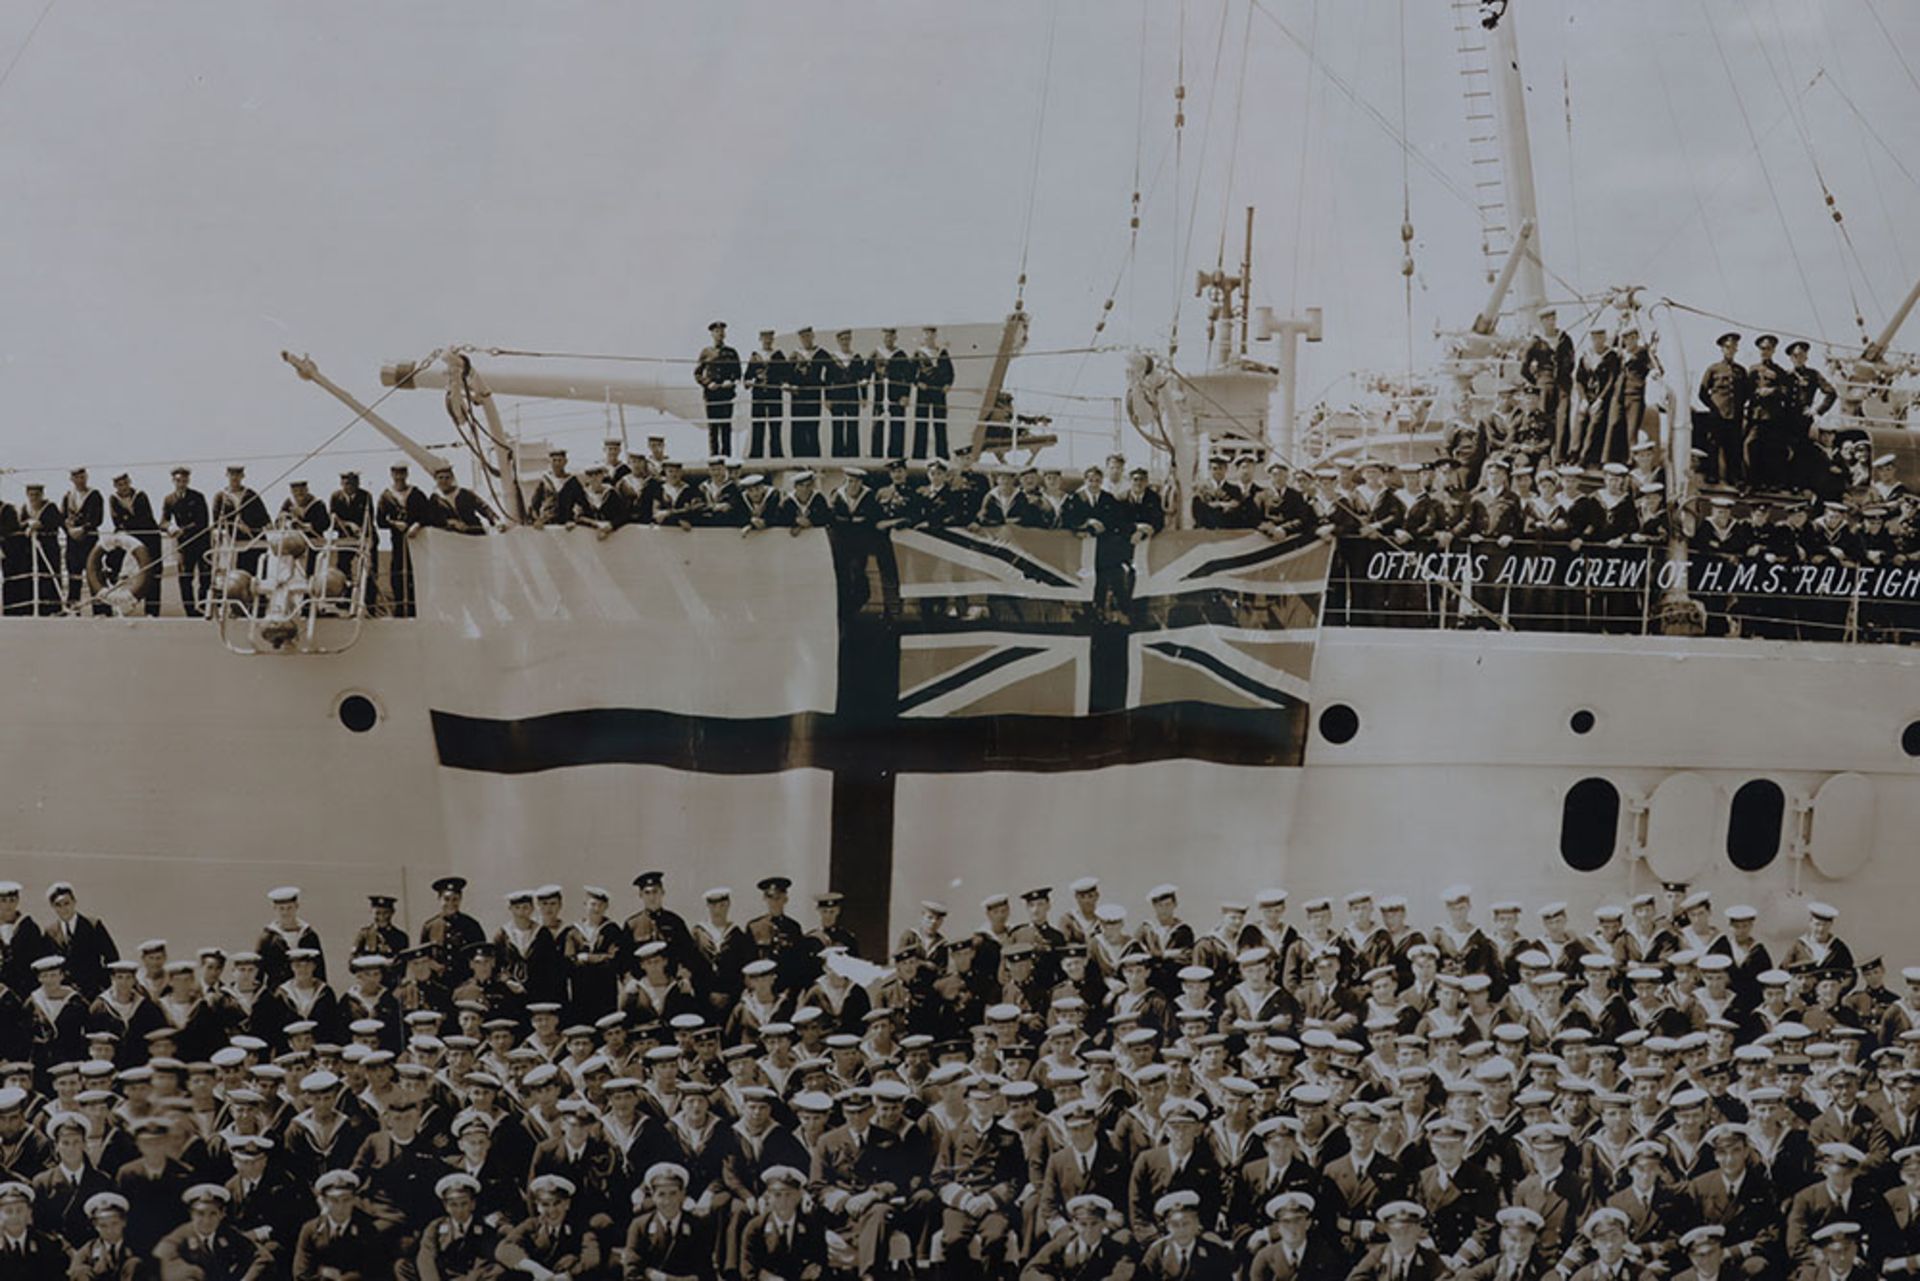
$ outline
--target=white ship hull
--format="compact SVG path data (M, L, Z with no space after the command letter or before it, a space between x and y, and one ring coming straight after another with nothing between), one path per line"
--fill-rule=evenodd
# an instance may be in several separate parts
M1190 920L1207 922L1218 899L1281 883L1300 900L1362 886L1409 896L1417 924L1439 918L1438 891L1471 866L1481 901L1570 899L1577 915L1673 876L1714 890L1716 903L1753 902L1770 936L1795 928L1814 897L1841 905L1843 934L1873 946L1898 937L1920 887L1910 834L1920 826L1920 764L1902 749L1902 732L1917 713L1912 649L1724 640L1326 629L1312 680L1315 719L1336 703L1358 712L1359 732L1339 745L1314 732L1300 769L1216 768L1200 804L1167 805L1168 765L1136 765L1070 775L982 776L984 782L1097 816L1104 844L1034 848L999 830L993 806L926 828L903 796L891 899L896 925L922 896L950 894L965 921L977 886L1055 883L1098 870L1117 899L1138 904L1152 882L1180 882ZM434 909L427 882L450 869L472 876L479 911L531 878L624 887L644 865L672 870L677 900L692 907L705 884L750 885L770 868L797 875L802 893L826 886L828 779L817 769L739 778L616 764L576 768L565 811L528 806L532 828L483 842L457 834L487 788L534 789L547 774L499 778L441 768L429 720L427 628L417 622L370 621L358 645L340 655L240 658L222 649L210 624L177 619L0 621L0 664L15 676L0 701L8 732L0 743L0 865L34 895L53 879L73 880L106 919L187 942L238 940L265 917L264 890L290 880L305 888L308 914L343 944L370 891L401 894L401 921L414 926ZM1588 776L1609 779L1624 795L1616 852L1598 871L1571 873L1559 851L1566 791ZM1774 779L1789 797L1778 857L1757 873L1734 869L1724 848L1729 797L1753 778ZM336 714L341 699L356 692L374 700L381 718L369 733L350 733ZM1581 709L1595 714L1591 732L1574 734L1568 720Z

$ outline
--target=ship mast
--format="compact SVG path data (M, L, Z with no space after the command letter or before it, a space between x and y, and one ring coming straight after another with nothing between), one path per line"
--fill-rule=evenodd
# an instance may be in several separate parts
M1513 283L1513 302L1522 332L1530 332L1546 300L1543 261L1525 96L1514 24L1506 0L1452 0L1476 192L1490 283L1494 278L1496 267L1523 238L1515 233L1531 225L1533 241L1524 247Z
M1525 84L1521 73L1514 19L1509 15L1503 20L1495 19L1492 31L1494 101L1502 147L1510 219L1516 220L1513 225L1533 228L1532 241L1523 248L1515 283L1515 307L1529 330L1546 301L1542 247L1525 102Z

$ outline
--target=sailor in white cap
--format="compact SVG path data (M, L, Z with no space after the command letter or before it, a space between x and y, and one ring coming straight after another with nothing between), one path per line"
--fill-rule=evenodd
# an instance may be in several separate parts
M1068 942L1090 943L1099 931L1097 911L1101 898L1100 880L1094 876L1082 876L1071 882L1068 888L1073 897L1074 905L1059 924Z
M297 1275L328 1275L329 1268L341 1275L371 1275L383 1260L390 1268L393 1247L385 1234L358 1201L363 1181L351 1171L343 1168L326 1170L312 1185L321 1213L301 1227L294 1251Z
M301 891L297 886L283 885L269 891L267 896L274 916L265 926L253 950L260 955L263 982L270 991L292 977L287 955L296 948L311 949L316 955L315 977L324 983L327 976L321 940L316 930L300 917Z
M226 1185L204 1182L189 1187L180 1198L188 1210L188 1221L169 1232L154 1246L152 1254L162 1276L243 1277L258 1266L264 1253L259 1246L224 1221L232 1196Z
M1114 1203L1107 1196L1092 1192L1080 1192L1065 1201L1062 1228L1034 1253L1024 1274L1039 1277L1090 1277L1120 1275L1131 1265L1129 1248L1111 1233L1122 1219Z
M778 1163L760 1173L764 1189L761 1213L747 1220L740 1242L742 1275L752 1277L797 1277L820 1274L827 1265L827 1239L816 1212L801 1205L808 1178L797 1167Z
M1138 1276L1157 1278L1229 1277L1234 1263L1229 1249L1202 1234L1208 1218L1203 1196L1199 1190L1184 1188L1161 1193L1152 1203L1154 1219L1164 1226L1164 1234L1151 1243L1141 1261ZM1135 1238L1140 1239L1152 1234L1152 1223L1135 1223ZM1136 1183L1135 1194L1142 1192Z
M1872 458L1870 470L1870 489L1875 499L1881 503L1893 503L1906 494L1906 489L1898 478L1898 457L1892 453L1885 453Z
M1806 1267L1801 1275L1809 1277L1811 1281L1869 1281L1887 1273L1861 1258L1864 1233L1861 1223L1851 1218L1836 1218L1811 1233L1810 1240L1819 1257L1817 1266Z
M691 1213L687 1200L689 1172L679 1163L662 1161L650 1165L633 1193L633 1206L636 1211L650 1198L653 1206L647 1214L636 1216L626 1238L630 1268L635 1276L647 1276L651 1271L670 1276L710 1274L714 1264L715 1230L709 1219Z
M1238 945L1241 950L1262 946L1269 950L1277 966L1286 961L1300 934L1285 918L1289 897L1285 888L1269 887L1258 892L1255 897L1256 919L1251 921L1242 929Z
M1834 931L1839 909L1821 900L1808 904L1808 927L1806 932L1795 938L1781 961L1781 967L1792 973L1804 970L1854 970L1854 959L1851 949Z
M1438 1223L1430 1223L1428 1212L1418 1199L1388 1201L1380 1207L1375 1216L1385 1234L1385 1240L1371 1247L1351 1275L1379 1281L1433 1281L1452 1270L1441 1256Z
M125 1238L130 1202L117 1191L98 1191L87 1196L80 1208L86 1226L92 1229L94 1236L72 1254L72 1267L65 1273L49 1272L50 1276L69 1275L104 1279L124 1277L128 1263L135 1258ZM0 1220L5 1218L4 1210L0 1210Z
M466 1275L493 1262L500 1237L499 1231L479 1215L479 1202L483 1189L481 1181L472 1174L458 1170L438 1178L433 1189L444 1213L431 1222L421 1234L419 1251L420 1259L433 1262L435 1271L443 1278Z

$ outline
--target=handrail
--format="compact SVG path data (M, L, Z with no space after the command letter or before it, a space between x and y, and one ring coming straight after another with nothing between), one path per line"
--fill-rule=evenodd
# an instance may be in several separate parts
M377 552L377 537L371 533L344 539L332 528L319 539L282 516L261 532L241 538L231 524L214 529L209 553L212 585L208 607L224 646L236 654L290 653L329 654L344 651L358 641L367 613L370 575ZM339 628L321 629L322 620L347 624L343 637Z

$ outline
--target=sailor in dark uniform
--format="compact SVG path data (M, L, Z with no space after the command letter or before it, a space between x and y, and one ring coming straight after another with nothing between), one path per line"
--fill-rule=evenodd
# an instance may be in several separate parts
M920 492L909 484L906 460L897 457L887 463L887 483L875 494L884 514L877 527L886 530L917 527L922 521L922 504Z
M568 467L568 451L562 448L554 448L549 451L549 468L538 477L528 498L527 509L531 523L536 527L567 524L580 498L580 482Z
M805 938L815 945L814 951L822 951L829 947L838 947L854 958L861 956L859 940L852 931L838 923L845 900L844 895L837 892L827 892L815 896L815 905L819 923Z
M1565 460L1573 457L1574 445L1569 428L1575 361L1574 345L1570 333L1558 330L1556 313L1550 309L1539 312L1540 332L1534 336L1522 360L1521 376L1535 387L1542 412L1552 434L1552 450L1556 459Z
M819 431L823 397L831 358L815 344L812 326L803 326L798 331L799 349L791 356L788 384L792 390L789 433L790 455L797 459L816 459L822 456ZM833 443L835 457L852 457L858 454L857 430L852 438L843 440L836 434Z
M99 540L99 532L105 521L105 498L100 492L89 488L87 468L76 468L71 471L72 488L61 498L61 512L66 540L67 600L77 606L86 587L88 561ZM101 612L101 604L95 601L95 612Z
M254 949L260 956L263 978L268 988L276 987L290 977L289 954L295 948L310 949L320 956L323 944L317 931L300 916L301 891L296 887L285 886L272 889L267 895L275 917L264 926ZM316 970L317 977L326 980L326 966L322 955Z
M1747 371L1750 389L1744 443L1748 482L1753 488L1767 490L1785 489L1791 484L1790 463L1796 436L1804 440L1800 407L1801 383L1772 359L1779 339L1767 333L1755 340L1761 359Z
M817 491L815 474L807 469L791 473L792 492L780 499L779 524L797 534L808 529L829 527L833 522L832 510L827 498Z
M790 877L770 876L760 880L757 884L768 910L748 921L746 928L758 958L776 962L777 982L783 992L797 991L804 984L806 960L802 943L805 933L799 922L785 912L792 883Z
M1015 523L1016 509L1021 498L1016 486L1017 474L1012 468L1001 468L995 476L995 486L982 497L975 510L971 524L978 528L995 528Z
M1104 473L1099 466L1090 466L1083 472L1083 484L1066 498L1061 515L1062 528L1095 540L1095 588L1091 606L1095 616L1104 616L1110 621L1124 621L1124 568L1131 560L1134 528L1127 523L1118 498L1104 490Z
M744 379L750 393L751 430L748 458L782 458L782 422L784 415L785 391L791 373L787 356L774 346L775 330L765 329L758 332L760 347L747 358Z
M435 471L436 490L430 497L430 522L433 526L464 535L484 535L498 518L489 505L470 489L459 485L452 466L443 466Z
M370 492L361 488L359 473L353 469L339 473L339 487L328 498L327 511L339 539L351 542L369 540L369 551L373 541L377 541L374 523L374 499ZM345 577L350 590L357 577L360 551L343 549L336 553L336 566Z
M665 906L664 873L659 871L643 871L631 882L641 898L641 908L624 921L624 926L634 946L657 940L666 943L666 954L672 968L687 974L696 973L698 955L689 928L683 917Z
M0 1258L7 1281L64 1281L68 1274L69 1256L65 1243L56 1235L34 1227L32 1221L33 1189L25 1181L0 1182Z
M955 380L954 364L947 349L939 343L936 327L923 328L921 345L914 354L916 403L912 455L916 459L945 456L947 452L947 394Z
M25 496L18 508L8 508L13 517L6 532L8 539L7 573L10 612L46 616L60 613L63 603L60 563L60 527L59 508L44 498L44 485L32 481L24 486Z
M848 613L858 612L869 600L868 566L877 556L879 539L885 537L878 527L885 514L873 490L867 487L865 471L857 466L844 469L845 482L830 498L833 525L840 531L835 538L834 549L839 565L843 610Z
M407 932L393 923L396 900L391 894L374 894L368 896L373 921L357 930L351 945L350 957L373 956L396 958L408 949L410 940ZM390 973L389 982L398 977Z
M304 479L290 482L290 494L283 502L278 513L282 522L302 534L309 540L309 549L303 557L308 574L312 572L318 548L331 525L326 504L313 494Z
M115 532L135 538L146 554L150 568L142 592L143 611L148 617L158 614L161 577L161 537L150 501L145 493L133 487L129 474L122 473L113 478L114 492L108 497L107 504ZM110 569L116 573L124 571L127 552L117 551L111 555Z
M319 1175L313 1187L321 1212L301 1226L294 1248L293 1275L298 1278L338 1276L342 1278L373 1276L384 1262L391 1269L393 1247L388 1235L360 1204L361 1179L345 1168L332 1168Z
M211 517L205 496L190 486L191 470L180 465L172 469L171 476L174 487L162 500L161 521L166 531L174 536L179 565L178 581L184 611L188 617L198 617L208 588L208 533Z
M1736 360L1741 338L1737 332L1728 331L1715 339L1723 357L1705 370L1697 393L1701 407L1693 412L1694 427L1707 454L1701 470L1704 483L1743 485L1746 479L1743 444L1748 403L1751 397L1752 376Z
M1795 340L1785 348L1790 361L1788 372L1794 381L1798 426L1794 436L1796 452L1811 440L1813 429L1818 420L1831 410L1837 399L1837 390L1823 373L1808 363L1810 344L1804 340Z
M1620 353L1610 347L1606 330L1596 327L1589 332L1592 342L1588 351L1581 353L1575 372L1575 380L1580 392L1581 408L1577 458L1588 466L1597 466L1609 461L1625 461L1626 451L1625 441L1609 441L1609 424L1615 421L1615 407L1620 388L1621 370Z
M835 334L836 350L825 352L825 392L832 423L832 436L838 453L839 442L850 438L855 442L854 452L858 453L859 425L864 391L872 372L868 359L852 349L852 329L840 329Z
M732 427L736 386L743 376L739 353L726 343L726 324L716 320L708 326L710 342L700 353L695 365L694 378L703 391L709 432L709 452L723 455L732 453Z
M412 617L414 613L414 585L408 537L412 530L431 522L430 501L425 492L410 484L407 464L395 464L390 469L391 484L380 496L376 508L377 523L389 533L388 580L390 607L395 617Z
M478 920L462 911L463 897L467 882L463 876L445 876L432 881L431 888L439 897L440 911L423 922L420 937L421 945L432 949L436 974L444 982L451 981L460 975L464 964L462 957L467 949L485 940L485 932Z
M108 966L119 959L117 946L105 923L76 911L75 890L69 882L57 881L47 888L46 897L54 912L42 932L45 948L66 958L68 979L90 999L108 985Z
M868 363L868 370L873 380L873 425L870 435L873 455L901 456L907 452L906 418L914 384L916 365L914 359L898 345L896 328L882 329L881 342ZM885 431L883 437L883 406Z

